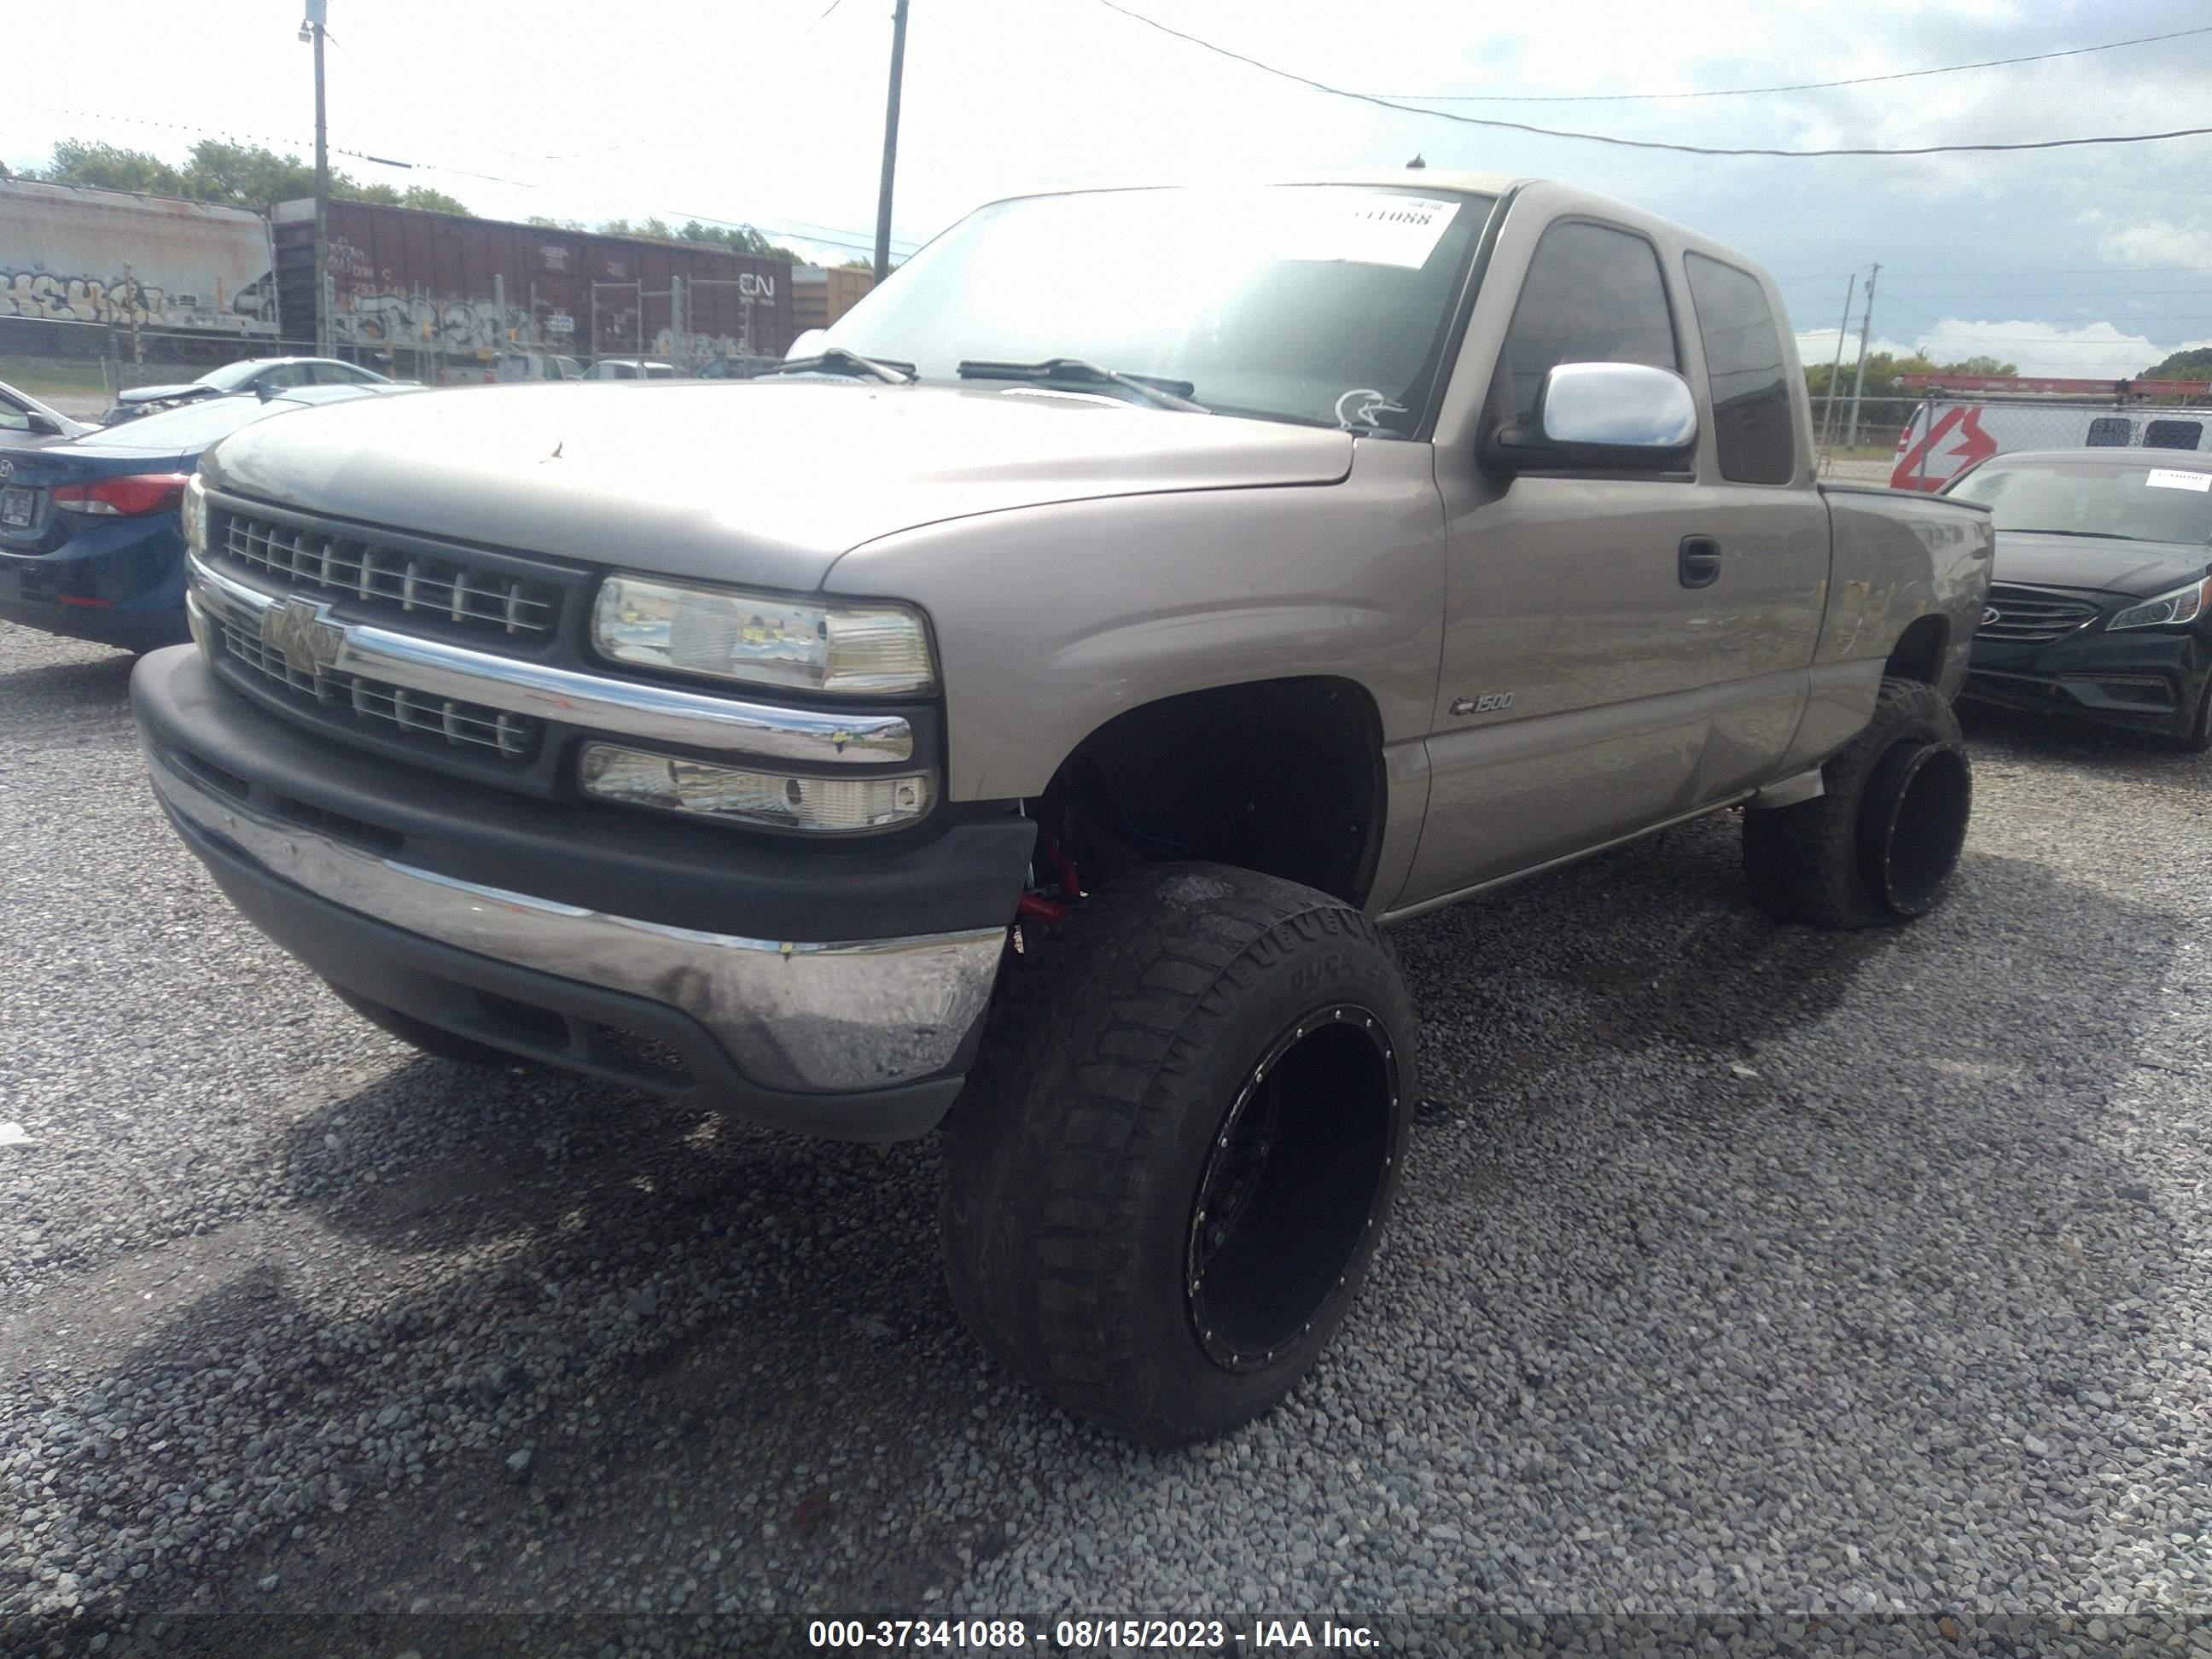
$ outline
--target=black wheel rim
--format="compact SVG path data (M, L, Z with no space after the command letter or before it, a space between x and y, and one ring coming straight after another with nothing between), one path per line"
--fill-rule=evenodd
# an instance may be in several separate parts
M1351 1268L1376 1222L1395 1157L1401 1091L1395 1046L1382 1021L1367 1007L1346 1004L1318 1008L1283 1031L1254 1066L1215 1131L1194 1200L1186 1247L1185 1290L1192 1328L1210 1360L1232 1372L1265 1369L1297 1346L1350 1293Z
M1868 804L1876 816L1870 846L1875 885L1887 908L1898 916L1916 916L1930 908L1941 894L1963 848L1971 814L1971 774L1964 751L1958 744L1946 742L1898 746L1883 758L1869 787Z

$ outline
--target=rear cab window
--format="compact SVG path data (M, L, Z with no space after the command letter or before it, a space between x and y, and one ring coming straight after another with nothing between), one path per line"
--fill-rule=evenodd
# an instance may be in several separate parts
M1762 283L1750 273L1693 252L1685 257L1686 271L1711 390L1718 468L1723 478L1738 483L1784 485L1794 478L1796 468L1796 428L1787 380L1788 367L1783 341Z

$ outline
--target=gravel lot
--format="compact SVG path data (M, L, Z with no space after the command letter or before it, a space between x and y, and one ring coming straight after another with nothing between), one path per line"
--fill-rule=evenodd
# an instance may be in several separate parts
M1742 897L1730 818L1692 826L1397 933L1425 1018L1428 1094L1397 1227L1343 1340L1284 1411L1211 1447L1152 1455L1076 1425L990 1370L956 1327L934 1255L935 1143L880 1150L787 1140L701 1111L526 1069L485 1074L421 1058L353 1018L234 916L154 807L125 711L126 659L0 626L0 1115L29 1140L0 1146L0 1651L137 1614L235 1609L1142 1613L1902 1611L1958 1616L2198 1609L2212 1600L2212 1214L2208 1212L2212 766L2115 740L1976 719L1979 812L1954 901L1925 925L1892 935L1832 936L1771 926Z

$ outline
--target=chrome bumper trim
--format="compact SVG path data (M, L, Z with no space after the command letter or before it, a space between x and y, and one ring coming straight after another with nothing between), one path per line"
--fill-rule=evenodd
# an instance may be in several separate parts
M157 795L179 817L233 845L273 875L371 920L502 962L656 1001L689 1014L710 1030L749 1079L767 1089L843 1093L883 1088L944 1071L988 1005L1007 932L1004 927L854 943L789 943L702 932L616 915L450 878L354 847L319 831L273 821L203 786L149 749L148 757Z
M301 597L272 595L186 555L187 598L210 614L260 636L264 613L281 607L300 610L309 624L330 638L324 670L361 676L426 694L630 737L821 766L909 761L915 749L909 721L894 715L823 714L592 675L481 651L369 624L333 621L328 605Z

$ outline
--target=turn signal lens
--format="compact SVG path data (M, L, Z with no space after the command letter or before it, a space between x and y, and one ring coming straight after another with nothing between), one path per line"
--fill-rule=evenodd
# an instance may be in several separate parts
M208 512L205 487L200 477L195 472L185 485L182 498L181 513L184 538L189 550L196 556L204 557L208 542Z
M585 793L598 799L747 824L836 834L884 829L921 817L933 805L933 779L929 774L860 777L802 776L757 771L602 743L586 744L579 760L579 782Z

